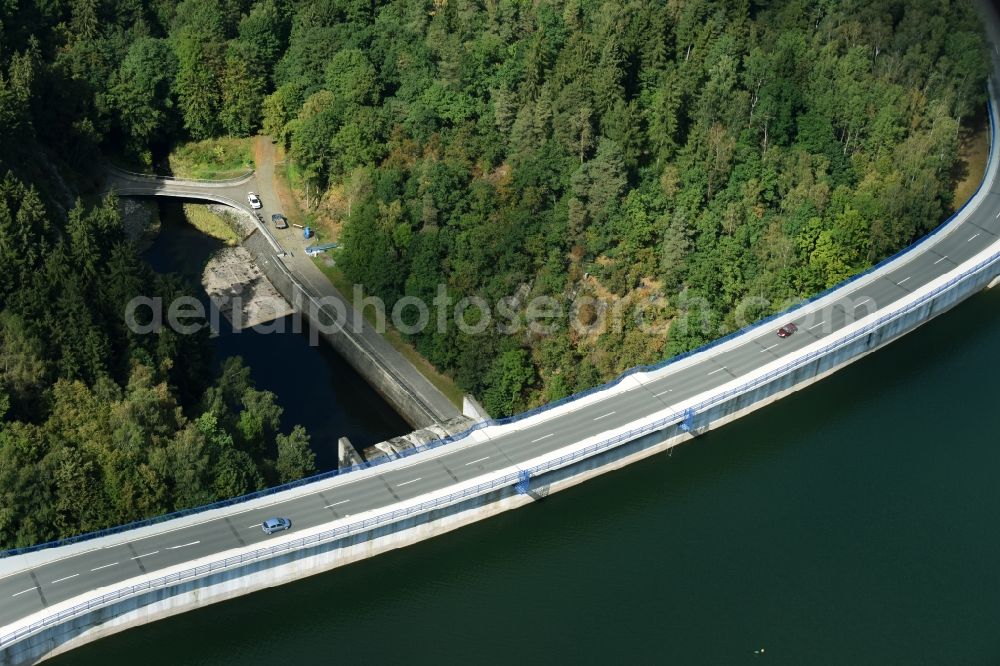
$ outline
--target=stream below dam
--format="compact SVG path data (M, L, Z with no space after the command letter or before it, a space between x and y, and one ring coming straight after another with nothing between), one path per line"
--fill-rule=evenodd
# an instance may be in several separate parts
M282 429L288 433L295 424L304 425L311 436L311 445L317 456L317 466L322 471L337 467L337 438L347 436L358 449L413 430L337 353L324 343L310 347L307 324L303 321L301 333L293 333L292 316L261 328L287 332L260 333L251 328L235 332L225 317L218 317L220 334L212 339L216 369L228 357L240 355L249 367L257 388L274 392L283 408ZM158 235L143 257L157 272L178 272L193 284L199 285L204 267L212 257L226 247L224 243L206 235L187 223L180 202L160 201L161 228ZM208 296L198 285L195 290L208 310Z
M340 569L117 634L52 660L53 666L126 666L322 664L559 663L776 664L997 664L1000 657L1000 295L1000 289L978 295L911 334L809 388L674 450L590 481L542 501L416 545ZM298 395L265 360L292 353L267 342L260 352L244 351L261 385L276 390L289 410ZM318 368L309 392L325 391L331 414L356 397L343 395L338 371ZM381 422L376 408L355 418Z

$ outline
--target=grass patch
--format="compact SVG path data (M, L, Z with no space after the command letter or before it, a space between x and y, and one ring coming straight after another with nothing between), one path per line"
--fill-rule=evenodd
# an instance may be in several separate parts
M232 247L239 243L239 236L225 220L208 209L207 205L184 203L183 208L184 216L190 224L203 233L224 242Z
M300 170L294 162L286 157L283 163L283 171L290 189L303 189L303 181Z
M390 344L396 350L424 375L426 379L442 393L460 410L462 409L464 393L454 382L451 378L441 373L426 359L397 331L387 323L386 330L383 336ZM347 301L353 304L353 285L336 266L327 266L321 258L317 257L312 260L320 270ZM369 324L375 325L374 313L369 308L364 311L364 315Z
M223 179L237 177L254 169L251 138L218 138L183 144L175 147L167 158L171 172L174 177L197 179Z

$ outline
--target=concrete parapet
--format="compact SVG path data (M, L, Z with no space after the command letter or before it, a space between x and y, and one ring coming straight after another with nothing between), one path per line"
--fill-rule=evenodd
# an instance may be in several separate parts
M456 485L434 490L414 499L377 509L378 515L311 535L315 540L290 542L256 551L245 561L241 551L219 552L190 564L187 575L175 577L168 569L154 574L159 583L97 590L63 603L72 605L67 614L29 617L0 631L11 638L0 655L0 666L31 663L112 633L184 611L319 573L445 532L519 506L672 447L806 387L901 336L995 282L1000 271L1000 255L985 256L986 252L966 263L960 277L944 276L914 291L876 318L856 322L828 338L684 403L665 410L636 421L626 429L606 433L466 483L478 485L455 492ZM390 441L388 453L398 453L414 443ZM581 409L585 397L574 405L561 405L555 409ZM489 438L488 428L469 435ZM988 182L994 182L996 165L993 161ZM264 254L262 269L267 274L268 258ZM366 468L355 473L362 475L375 472Z
M747 381L743 390L729 395L694 415L692 422L673 422L596 449L592 455L569 458L554 465L528 463L519 466L526 478L506 474L501 484L456 500L442 494L440 503L431 498L415 513L397 515L372 528L340 538L264 557L164 586L85 611L16 642L0 654L0 666L29 664L123 629L325 571L446 532L524 504L670 448L808 386L899 337L950 308L993 282L1000 272L1000 258L995 258L977 271L930 298L903 309L862 335L846 334L842 343L832 343L824 354L789 364L788 370L759 382Z
M475 421L487 421L491 419L490 415L474 397L466 393L463 397L463 406L462 411L465 416Z
M340 437L338 440L338 468L342 469L356 465L363 464L364 461L354 446L347 437Z
M215 188L230 188L248 183L255 177L255 171L251 170L237 176L226 179L202 179L182 178L171 176L138 173L126 170L107 164L105 178L107 183L112 185L118 182L131 182L145 184L151 181L160 181L180 185Z
M377 443L365 449L363 453L366 461L382 456L395 456L406 450L459 433L469 428L475 421L466 417L460 416L412 432L401 436Z

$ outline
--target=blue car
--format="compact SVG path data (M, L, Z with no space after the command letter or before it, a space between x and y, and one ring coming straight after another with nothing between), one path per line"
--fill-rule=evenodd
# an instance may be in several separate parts
M291 526L291 522L288 518L278 517L273 517L264 521L261 525L264 532L269 535L281 531L289 529Z

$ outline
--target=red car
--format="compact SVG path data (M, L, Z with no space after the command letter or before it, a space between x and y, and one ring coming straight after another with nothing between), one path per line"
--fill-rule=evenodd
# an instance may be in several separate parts
M796 325L794 323L790 323L778 329L777 333L778 337L783 338L789 337L798 330Z

